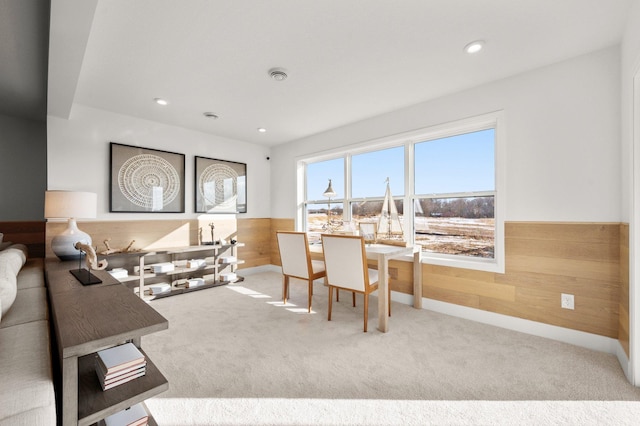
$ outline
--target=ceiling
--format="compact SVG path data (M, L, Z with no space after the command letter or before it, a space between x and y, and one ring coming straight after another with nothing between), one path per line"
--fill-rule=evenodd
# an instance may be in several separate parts
M272 146L301 138L620 43L632 0L404 0L400 1L378 0L52 0L48 114L68 118L75 103L254 143ZM8 32L5 19L0 20L0 41L5 56L5 32L25 37L25 30L15 23ZM465 54L462 47L477 38L486 41L484 50L474 55ZM269 78L269 70L275 67L285 68L288 78L280 82ZM170 103L163 108L152 101L159 96ZM218 114L218 120L204 117L204 111ZM3 98L7 76L0 77ZM19 74L11 77L17 82L23 76ZM259 134L259 126L268 130Z

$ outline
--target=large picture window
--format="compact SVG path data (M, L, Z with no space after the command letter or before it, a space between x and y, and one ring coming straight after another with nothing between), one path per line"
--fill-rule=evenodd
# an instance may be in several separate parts
M435 128L430 128L328 154L315 158L301 159L300 163L304 171L304 197L300 204L303 210L301 229L309 231L311 243L319 243L321 232L356 232L361 224L377 224L380 220L387 181L398 214L405 240L409 243L421 245L425 262L500 272L504 271L504 244L501 193L504 177L499 148L505 143L500 141L499 120L502 114L496 113ZM323 196L330 181L333 188L332 197Z
M343 221L343 210L345 177L345 161L343 157L308 164L306 168L305 203L305 224L310 244L320 244L320 234L332 230L341 229ZM329 186L329 178L335 195L329 197L324 195Z
M415 144L415 186L414 243L422 245L423 250L434 253L489 258L494 259L495 233L495 211L494 207L495 191L495 130L491 128L448 137L431 140Z

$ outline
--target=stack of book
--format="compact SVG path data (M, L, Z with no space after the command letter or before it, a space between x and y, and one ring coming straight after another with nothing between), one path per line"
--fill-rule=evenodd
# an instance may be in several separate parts
M136 404L136 405L121 411L106 418L102 422L98 423L102 426L143 426L148 425L149 417L144 407L140 404Z
M142 376L146 374L146 358L134 344L130 343L121 345L97 352L96 363L96 372L103 390L107 390Z

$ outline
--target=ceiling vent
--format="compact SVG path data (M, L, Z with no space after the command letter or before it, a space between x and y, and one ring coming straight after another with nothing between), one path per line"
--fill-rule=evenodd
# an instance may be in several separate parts
M274 68L270 70L269 69L269 74L272 79L276 81L282 81L286 80L288 76L284 70L280 68Z

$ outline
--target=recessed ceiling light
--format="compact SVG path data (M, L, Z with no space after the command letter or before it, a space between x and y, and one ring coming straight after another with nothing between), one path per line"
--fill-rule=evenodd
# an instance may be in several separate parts
M164 106L168 105L168 101L164 99L160 98L155 98L154 101L158 104Z
M477 40L468 44L464 47L464 51L467 53L471 54L476 53L483 49L485 42L481 40Z
M208 118L214 119L218 119L219 117L218 115L212 112L204 112L203 115Z
M284 81L288 76L285 70L281 68L273 68L269 70L269 74L272 79L276 81Z
M257 129L257 131L261 133L265 133L266 132L266 128L261 128L263 127Z

